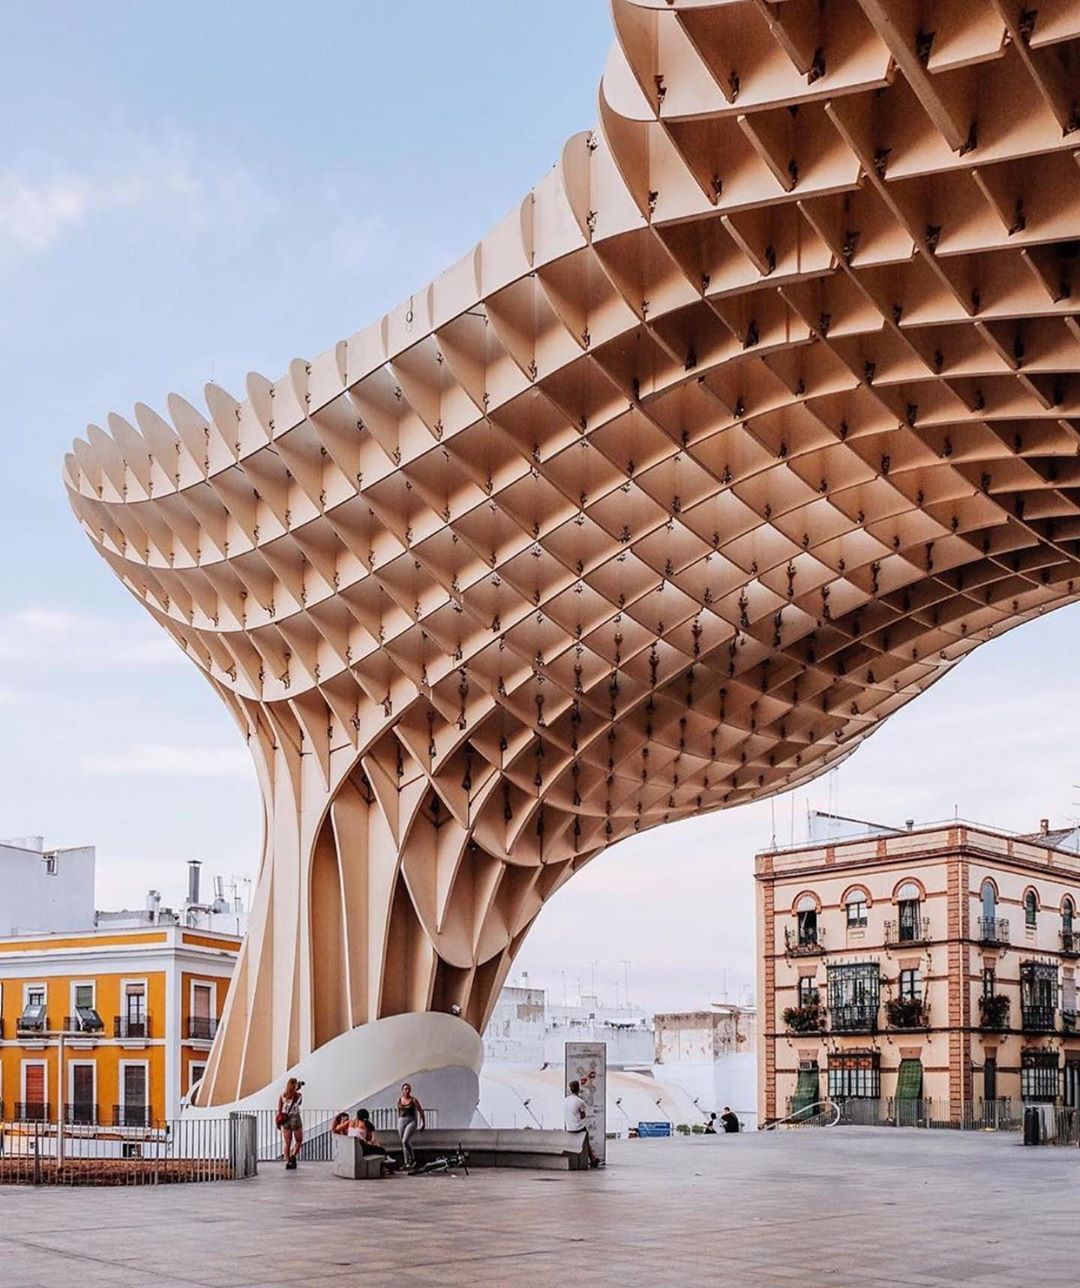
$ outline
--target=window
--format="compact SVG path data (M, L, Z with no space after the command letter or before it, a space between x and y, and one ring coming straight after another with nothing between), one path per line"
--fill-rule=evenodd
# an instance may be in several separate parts
M808 976L799 978L798 987L798 1006L805 1007L816 1004L820 998L815 978Z
M820 1093L819 1084L820 1075L817 1061L800 1061L795 1093L789 1105L789 1113L797 1113L808 1108L818 1102Z
M851 1098L860 1099L878 1099L880 1095L880 1079L879 1056L877 1052L847 1052L830 1054L828 1068L828 1091L830 1099L839 1100Z
M996 991L996 969L993 967L984 967L982 971L982 997L991 997L995 995Z
M880 972L876 962L829 966L827 970L828 1003L833 1030L864 1031L876 1028L880 996Z
M911 942L920 938L920 905L921 891L914 882L904 882L897 891L898 911L898 937L900 942Z
M1020 966L1022 1023L1024 1028L1030 1030L1053 1031L1058 1000L1058 969L1055 963L1035 961L1024 961Z
M188 1094L190 1095L199 1081L201 1080L205 1073L206 1067L206 1063L197 1063L193 1062L189 1064L189 1079Z
M195 1040L212 1040L215 1035L216 1021L213 1015L214 1005L214 986L209 983L193 983L191 990L191 1012L189 1018L188 1037Z
M796 905L797 929L799 945L811 945L817 943L817 909L815 900L809 895L802 895Z
M48 1026L46 1007L46 986L34 984L25 986L24 991L24 1008L17 1020L16 1030L23 1033L44 1034Z
M45 1063L38 1061L24 1061L22 1065L23 1099L21 1111L22 1121L46 1121L49 1116L46 1099L47 1091L47 1072Z
M70 1085L71 1095L65 1118L67 1122L76 1124L93 1125L96 1121L95 1088L95 1065L89 1062L73 1062L70 1068Z
M983 1075L983 1088L984 1100L991 1101L996 1100L996 1057L987 1057L984 1062Z
M1038 903L1037 896L1034 890L1028 890L1024 897L1024 906L1025 926L1028 928L1035 928L1037 924L1037 919Z
M48 853L43 856L43 866L45 874L52 876L58 875L58 856L54 853Z
M146 1010L146 985L142 982L124 983L122 1003L123 1014L117 1018L117 1037L145 1038L150 1036L149 1021Z
M903 1000L920 1000L922 995L921 980L919 969L905 969L900 971L898 985L898 996Z
M1023 1051L1021 1055L1021 1096L1026 1101L1053 1102L1058 1098L1060 1076L1058 1055L1054 1052L1042 1051Z
M149 1125L148 1118L147 1087L147 1065L141 1062L122 1063L121 1086L122 1101L119 1125L132 1127Z
M36 1007L44 1007L46 1003L46 989L44 985L31 985L27 987L25 997L25 1004L27 1008Z
M983 882L980 893L981 903L981 914L984 919L989 920L995 919L997 914L996 910L997 900L996 891L992 882L988 879Z
M1072 898L1067 896L1064 901L1062 907L1062 928L1063 934L1071 937L1073 931L1074 905Z
M98 1033L105 1027L95 1007L95 986L93 982L79 982L72 985L72 1002L74 1013L68 1026L78 1031Z
M846 904L847 924L848 928L859 928L867 926L867 897L865 891L853 891L848 897Z

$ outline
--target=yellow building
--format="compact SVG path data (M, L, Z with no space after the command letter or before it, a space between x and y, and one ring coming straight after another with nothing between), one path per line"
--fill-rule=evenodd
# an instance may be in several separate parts
M213 899L200 900L198 860L188 863L187 897L178 908L163 907L159 891L150 890L143 909L101 912L94 907L95 852L92 846L49 850L36 835L0 844L0 1122L66 1121L79 1126L146 1126L178 1115L181 1103L204 1071L243 934L246 913L238 896L226 900L220 879L215 879Z
M0 940L0 1116L10 1121L56 1121L59 1112L72 1125L147 1126L178 1115L181 1100L203 1073L241 941L237 936L175 924L8 937Z

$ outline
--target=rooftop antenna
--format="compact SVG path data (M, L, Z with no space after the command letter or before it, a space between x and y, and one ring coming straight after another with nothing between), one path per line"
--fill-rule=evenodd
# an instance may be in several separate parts
M777 845L776 826L776 811L775 806L776 800L775 796L770 798L771 820L771 835L770 848L775 850Z

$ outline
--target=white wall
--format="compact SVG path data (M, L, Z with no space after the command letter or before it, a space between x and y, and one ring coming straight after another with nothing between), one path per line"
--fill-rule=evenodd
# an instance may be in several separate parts
M45 932L65 932L94 929L94 898L95 852L94 847L81 847L51 851L0 841L0 936ZM56 875L47 874L46 855L56 853ZM41 838L20 838L36 848Z
M558 1064L545 1069L500 1067L489 1062L481 1070L479 1113L489 1126L499 1128L531 1128L562 1129L564 1124L563 1105L566 1094L562 1059ZM667 1081L660 1082L648 1075L608 1069L607 1078L607 1128L625 1137L630 1126L642 1121L669 1121L674 1124L702 1122L705 1115L698 1111L684 1091Z

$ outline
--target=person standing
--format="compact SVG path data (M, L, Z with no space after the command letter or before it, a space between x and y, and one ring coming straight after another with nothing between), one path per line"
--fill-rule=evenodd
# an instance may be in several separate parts
M589 1157L591 1167L597 1167L600 1163L590 1143L586 1122L588 1113L587 1105L580 1095L580 1083L576 1080L571 1080L568 1085L568 1094L564 1101L564 1128L570 1134L584 1134L585 1142Z
M302 1094L301 1089L304 1084L292 1076L287 1082L284 1091L279 1098L276 1122L283 1135L285 1167L290 1170L295 1170L303 1141L303 1127L301 1113Z
M417 1164L412 1146L412 1140L416 1132L424 1129L426 1121L423 1106L413 1094L409 1082L402 1085L401 1094L397 1103L398 1127L402 1148L404 1166L406 1170L413 1170Z

